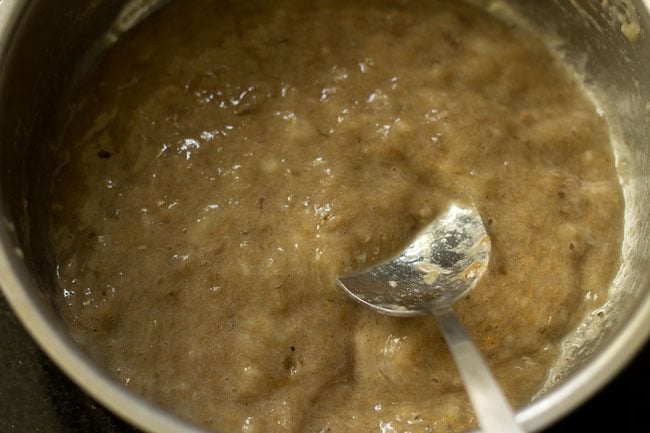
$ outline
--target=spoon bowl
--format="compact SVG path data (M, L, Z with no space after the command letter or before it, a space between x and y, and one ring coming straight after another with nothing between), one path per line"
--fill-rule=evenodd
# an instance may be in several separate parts
M480 214L474 209L452 204L447 210L421 231L419 235L397 256L363 272L337 278L339 284L353 299L382 313L395 316L409 316L430 314L434 316L456 363L480 424L485 433L524 433L523 429L515 420L514 413L484 359L452 309L453 303L469 293L486 272L491 250L491 242Z
M363 272L338 278L338 283L348 294L358 301L385 314L397 316L409 316L429 314L431 309L447 307L468 294L481 278L487 269L491 247L491 243L481 217L474 208L465 208L453 203L448 210L423 229L411 244L398 256Z

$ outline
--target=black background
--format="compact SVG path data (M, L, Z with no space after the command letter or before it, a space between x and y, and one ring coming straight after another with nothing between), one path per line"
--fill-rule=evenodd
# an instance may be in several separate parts
M0 294L0 433L140 433L110 414L86 396L53 365L25 332ZM644 367L650 364L650 343L616 379L593 398L566 418L545 431L545 433L570 433L586 431L590 433L648 431L645 411L636 411L639 402L648 407L643 400L650 383Z

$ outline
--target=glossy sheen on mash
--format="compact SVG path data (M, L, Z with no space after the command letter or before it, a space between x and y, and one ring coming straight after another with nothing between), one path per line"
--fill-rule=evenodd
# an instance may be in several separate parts
M493 243L487 275L457 309L514 405L525 404L546 380L562 338L603 301L619 263L623 203L606 124L574 78L536 37L458 1L174 1L112 47L82 86L56 152L58 163L51 196L51 235L60 286L59 309L82 346L129 387L181 416L226 432L457 432L476 423L453 364L432 318L397 319L378 314L352 302L335 284L336 275L362 269L399 251L414 233L453 201L475 204L486 222Z

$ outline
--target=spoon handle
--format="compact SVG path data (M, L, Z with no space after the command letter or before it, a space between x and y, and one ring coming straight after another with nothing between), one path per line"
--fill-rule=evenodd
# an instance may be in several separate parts
M446 341L459 371L481 427L484 433L525 433L524 429L515 422L513 410L478 349L451 307L431 310Z

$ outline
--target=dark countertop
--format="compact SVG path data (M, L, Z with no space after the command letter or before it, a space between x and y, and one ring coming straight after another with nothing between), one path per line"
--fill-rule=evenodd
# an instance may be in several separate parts
M61 371L48 360L24 330L7 305L5 299L0 294L0 333L2 340L0 348L0 433L139 433L136 429L130 427L109 413L87 396L66 378ZM564 420L549 429L544 433L564 433L586 431L590 433L640 431L639 427L646 424L646 414L636 410L637 405L631 403L632 398L643 394L650 385L650 378L642 368L650 364L650 345L649 343L628 368L613 382L600 393Z

